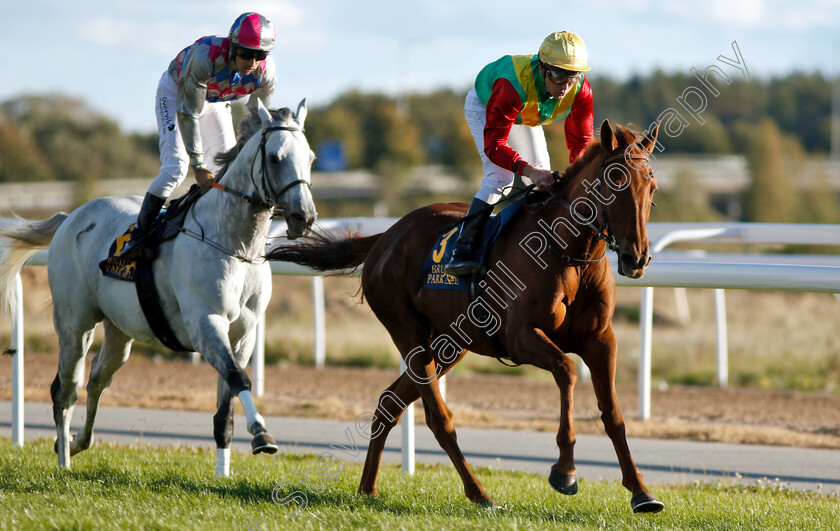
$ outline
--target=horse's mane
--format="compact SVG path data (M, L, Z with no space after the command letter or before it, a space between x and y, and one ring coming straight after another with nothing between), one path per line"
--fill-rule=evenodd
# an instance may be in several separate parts
M222 174L238 155L242 148L253 135L262 128L261 119L257 109L246 105L245 110L245 115L239 126L239 138L236 145L226 152L220 153L216 156L215 160L222 168L219 173ZM280 123L285 123L294 119L294 113L288 108L269 110L274 121Z

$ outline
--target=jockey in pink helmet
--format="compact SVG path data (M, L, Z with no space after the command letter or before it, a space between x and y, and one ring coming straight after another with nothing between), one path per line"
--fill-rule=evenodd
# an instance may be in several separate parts
M150 257L152 252L142 246L142 238L172 191L183 181L189 166L193 168L197 183L205 190L215 179L215 173L220 169L214 160L217 154L226 152L235 146L236 141L229 101L250 96L247 106L256 107L258 98L267 108L273 94L276 80L275 65L269 54L275 43L275 32L270 21L258 13L248 12L239 16L233 24L227 37L213 36L202 37L178 53L160 79L156 96L156 114L160 138L161 170L145 195L134 232L121 256L128 259Z

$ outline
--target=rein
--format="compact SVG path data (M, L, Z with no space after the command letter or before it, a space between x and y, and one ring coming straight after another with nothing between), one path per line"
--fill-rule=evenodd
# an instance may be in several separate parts
M279 125L264 128L261 133L260 149L261 159L261 187L257 185L254 176L254 166L258 157L253 158L251 169L251 179L255 189L259 192L262 187L262 196L271 198L274 202L270 203L262 199L229 187L223 183L211 182L210 187L235 196L248 202L261 210L276 210L272 214L272 219L284 210L277 210L279 199L289 190L298 185L305 185L311 188L311 183L303 179L298 179L288 184L275 193L268 175L268 170L266 150L267 134L274 131L296 131L303 132L303 128L298 126ZM251 264L266 261L262 256L255 258L250 258L227 248L205 237L203 227L199 233L181 227L180 232L197 240L205 243L225 254L243 262ZM195 222L200 226L194 216L194 211L190 211Z

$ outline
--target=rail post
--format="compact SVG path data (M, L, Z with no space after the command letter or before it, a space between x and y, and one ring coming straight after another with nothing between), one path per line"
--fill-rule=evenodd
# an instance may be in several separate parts
M717 380L719 387L726 388L728 383L728 355L726 314L725 293L725 289L714 289L715 311L717 335Z
M325 364L326 350L325 313L324 290L324 280L323 276L313 276L312 281L312 285L314 316L314 359L316 369L322 369Z
M12 359L12 443L22 447L24 443L24 364L23 360L24 338L23 294L21 277L18 273L15 278L14 297L15 312L13 318L11 347L14 352Z
M415 470L415 436L414 413L414 403L408 405L403 414L401 420L401 430L402 442L401 446L402 472L409 474L414 474ZM404 373L407 367L404 360L400 358L400 372Z

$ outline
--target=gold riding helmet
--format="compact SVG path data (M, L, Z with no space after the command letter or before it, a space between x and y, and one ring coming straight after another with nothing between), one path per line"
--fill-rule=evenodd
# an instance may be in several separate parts
M566 31L552 33L546 37L540 47L538 55L539 59L547 65L554 68L568 71L579 72L589 71L587 50L584 41L576 34Z

